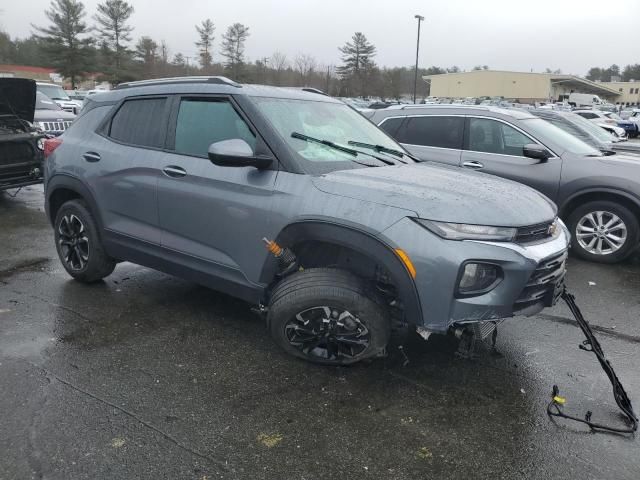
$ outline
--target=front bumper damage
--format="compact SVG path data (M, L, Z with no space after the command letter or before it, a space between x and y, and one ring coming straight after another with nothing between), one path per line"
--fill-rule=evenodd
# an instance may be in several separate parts
M437 333L445 333L456 326L494 321L518 315L529 316L555 304L563 289L566 259L570 236L564 224L552 238L530 244L520 244L504 242L466 241L445 240L434 235L407 218L383 232L385 239L393 244L402 246L411 259L417 272L415 283L422 311L422 330ZM502 272L502 281L491 290L476 296L457 298L455 294L458 286L460 268L468 261L484 262L498 265Z

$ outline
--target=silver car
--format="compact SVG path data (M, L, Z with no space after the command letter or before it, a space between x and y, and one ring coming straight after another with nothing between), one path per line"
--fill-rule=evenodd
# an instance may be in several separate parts
M367 114L372 120L420 159L491 174L517 181L536 189L555 202L573 237L573 252L582 258L596 262L611 263L622 261L637 250L640 240L640 157L629 154L606 155L574 136L525 110L478 106L441 106L410 106L387 109Z
M401 146L347 105L324 95L281 88L238 84L222 77L185 77L125 84L111 92L91 96L81 114L63 136L46 141L45 203L60 260L69 274L80 282L93 283L109 275L119 261L129 261L185 278L260 306L274 340L289 353L322 364L346 364L384 353L393 320L408 323L425 335L491 323L515 315L532 315L553 304L562 288L569 237L550 200L527 186L487 175L416 161Z

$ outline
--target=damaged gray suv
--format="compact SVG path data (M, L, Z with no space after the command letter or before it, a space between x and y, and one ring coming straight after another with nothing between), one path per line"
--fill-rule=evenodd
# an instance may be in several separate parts
M531 188L491 176L436 164L420 164L397 143L347 105L320 94L282 88L238 84L222 77L191 77L130 83L91 98L74 124L60 137L46 141L45 203L61 262L72 277L83 282L95 282L109 275L119 261L128 261L182 277L260 306L273 339L290 354L322 364L348 364L384 353L392 322L399 321L416 327L423 336L490 325L497 320L516 315L532 315L555 302L563 284L569 236L551 201Z

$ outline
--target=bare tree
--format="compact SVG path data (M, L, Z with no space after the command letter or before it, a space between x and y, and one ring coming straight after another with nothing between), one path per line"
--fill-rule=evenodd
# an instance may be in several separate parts
M306 86L310 75L313 73L316 68L317 64L316 60L313 56L306 54L298 54L294 60L295 69L299 73L302 84L302 86Z
M270 63L272 70L273 68L275 84L280 85L282 81L282 72L288 68L289 64L288 60L285 54L281 52L277 51L271 55L270 59Z

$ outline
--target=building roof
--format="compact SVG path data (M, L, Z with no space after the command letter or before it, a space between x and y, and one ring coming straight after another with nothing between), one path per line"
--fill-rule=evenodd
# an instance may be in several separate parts
M431 81L434 77L449 76L461 76L471 74L498 74L509 75L509 74L542 76L547 77L552 84L566 83L577 89L586 90L585 93L602 94L610 96L619 96L620 92L604 85L600 83L594 82L584 78L573 75L549 73L519 72L511 71L489 70L474 70L466 72L453 72L442 74L422 76L424 81Z
M19 72L39 73L49 75L47 74L56 73L56 69L46 67L28 66L22 65L0 64L0 71Z

